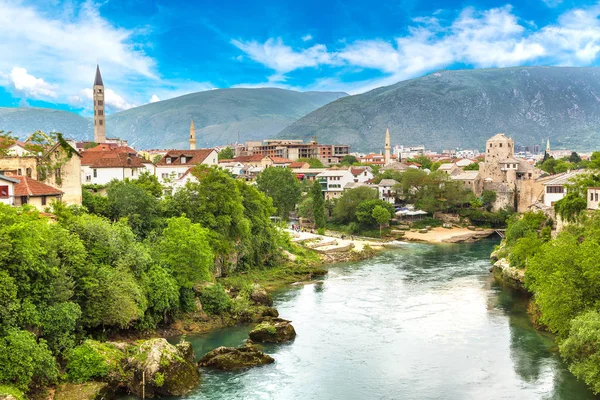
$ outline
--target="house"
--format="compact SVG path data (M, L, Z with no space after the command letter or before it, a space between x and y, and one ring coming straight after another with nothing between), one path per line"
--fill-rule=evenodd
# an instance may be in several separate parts
M313 181L318 178L316 177L320 174L328 170L324 168L299 168L295 169L292 169L292 172L296 175L297 179L298 179L302 181L306 180L307 181Z
M292 169L310 169L310 165L308 162L294 161L288 167Z
M26 176L11 176L19 182L14 185L14 206L20 206L25 204L29 204L41 211L46 207L50 205L51 200L61 200L63 195L62 191L49 185Z
M596 210L600 209L600 188L596 187L590 187L587 191L587 208L591 210Z
M478 171L459 171L461 172L450 177L453 180L461 182L464 186L466 188L472 191L478 197L482 195L483 191L484 182Z
M370 167L363 167L361 168L353 167L349 169L353 176L354 182L359 182L363 183L373 179L374 176Z
M554 177L550 179L546 180L542 183L544 187L544 205L548 207L553 207L554 203L560 200L565 197L567 193L567 189L565 185L573 178L582 173L586 170L577 170L575 171L571 171L564 173L559 174Z
M463 168L470 165L475 163L477 161L472 160L468 158L464 158L455 162L456 166L460 167L458 168Z
M6 204L11 206L14 205L14 189L15 185L19 183L19 181L13 177L0 174L0 203Z
M400 183L393 179L382 179L378 185L377 184L380 199L385 201L391 204L395 204L396 192L393 187Z
M181 178L190 168L196 165L218 166L218 153L213 149L200 149L198 150L169 150L160 160L155 166L155 173L160 182L165 183Z
M451 176L456 174L460 174L461 170L456 163L444 163L439 166L438 171L444 172L445 173Z
M272 156L268 158L270 158L272 162L271 166L276 167L289 167L293 162L292 160L285 158Z
M219 160L219 167L228 171L233 175L235 176L239 176L244 174L244 164L231 160Z
M144 171L154 175L154 165L149 161L137 156L134 150L127 148L113 148L115 149L97 150L92 149L83 151L81 161L81 180L86 184L96 184L103 185L108 183L113 180L122 180L126 178L137 179Z
M389 171L387 170L398 172L404 172L410 168L412 168L404 163L396 161L391 162L391 163L380 168L379 172Z
M36 155L34 154L26 148L26 143L19 141L15 141L12 145L8 147L7 152L8 155L13 156L23 157L24 156L32 156Z
M238 162L242 163L245 167L255 167L263 169L273 165L273 161L271 157L260 154L251 155L241 156L235 157L232 161Z
M325 194L325 199L327 200L340 197L347 183L354 182L354 177L350 171L351 170L344 169L342 170L327 170L315 176L320 180Z

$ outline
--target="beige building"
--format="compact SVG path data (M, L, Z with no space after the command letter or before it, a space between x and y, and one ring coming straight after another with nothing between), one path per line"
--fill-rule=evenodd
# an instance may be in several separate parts
M451 179L462 183L464 187L470 190L477 196L481 196L483 192L484 182L479 173L479 171L462 171L457 174L449 176Z
M501 133L494 136L486 142L485 160L480 165L479 173L483 181L483 189L496 191L497 198L493 208L497 210L508 207L521 211L528 209L543 194L543 185L535 181L541 176L542 172L524 159L515 159L514 154L514 143L512 139Z
M13 176L11 177L19 181L14 185L14 205L19 206L27 204L34 206L40 211L44 211L50 205L53 200L62 200L63 192L47 184L25 176Z
M600 209L600 188L596 187L590 187L587 191L587 208L591 210L596 210Z

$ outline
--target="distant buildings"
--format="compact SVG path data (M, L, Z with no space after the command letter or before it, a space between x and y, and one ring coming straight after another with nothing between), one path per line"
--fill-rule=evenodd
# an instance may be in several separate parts
M279 140L271 139L262 141L250 141L246 142L245 146L235 146L236 156L262 155L289 159L293 161L300 159L307 159L311 158L318 159L324 164L338 164L342 158L350 153L350 145L335 145L319 144L315 141L311 141L306 143L301 140L291 140L283 139Z

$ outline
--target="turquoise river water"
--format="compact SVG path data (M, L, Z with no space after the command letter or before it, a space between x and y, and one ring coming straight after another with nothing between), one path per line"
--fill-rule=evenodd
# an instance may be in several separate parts
M535 330L526 316L526 300L521 293L501 287L493 281L489 271L489 255L496 241L489 240L471 244L441 245L408 244L399 249L385 252L373 259L334 266L322 281L293 287L275 295L275 305L283 318L292 320L298 335L293 343L264 347L276 359L275 364L235 373L204 371L201 385L185 399L445 399L595 399L593 395L569 373L558 355L552 338ZM247 337L248 327L235 327L188 338L193 344L198 357L219 346L239 346Z

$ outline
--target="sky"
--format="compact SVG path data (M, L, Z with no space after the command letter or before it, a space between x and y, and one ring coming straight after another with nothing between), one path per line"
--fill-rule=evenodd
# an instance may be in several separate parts
M115 0L93 1L59 0L0 0L0 107L46 107L73 111L85 116L92 113L92 87L96 65L100 64L109 113L198 91L235 87L276 87L295 90L341 91L356 94L442 69L488 68L539 65L566 66L600 66L600 2L581 0L519 0L507 1L411 0L387 1L357 0L252 1L212 0Z

